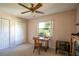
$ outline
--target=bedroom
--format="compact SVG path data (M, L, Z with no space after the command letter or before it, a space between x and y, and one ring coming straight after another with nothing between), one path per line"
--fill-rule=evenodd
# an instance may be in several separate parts
M57 54L55 53L56 45L56 41L65 41L70 42L72 32L73 33L78 33L79 31L79 26L76 26L77 23L79 23L79 4L77 3L37 3L37 4L35 3L20 3L22 4L14 3L0 3L0 55L6 55L4 56L10 55L14 55L12 56L19 55L25 56L30 55L28 56L40 55L45 56L43 55L52 56L56 56L54 55L58 56L65 55L62 53L57 53ZM43 51L40 51L40 54L38 54L38 51L36 51L33 53L34 46L34 42L33 37L35 37L39 35L41 35L44 37L44 33L45 35L46 36L50 36L50 40L48 46L49 44L49 48L47 52ZM50 26L47 28L48 27L43 27L45 26L44 23L46 22L48 22ZM40 4L40 6L36 8L35 6L39 5L38 4ZM39 32L42 30L42 31L44 32L41 34ZM43 29L41 28L49 29L47 30L43 30L45 29L41 30ZM41 12L36 12L36 11L40 11ZM45 33L47 32L48 33L46 35ZM42 25L39 24L43 23ZM28 6L26 7L23 7L25 6ZM27 10L28 12L28 13L26 12ZM32 9L28 9L30 8L31 8ZM27 7L29 7L29 8L27 8ZM43 31L46 31L46 32L45 32ZM23 5L25 5L23 6L22 5ZM49 35L48 34L49 32Z

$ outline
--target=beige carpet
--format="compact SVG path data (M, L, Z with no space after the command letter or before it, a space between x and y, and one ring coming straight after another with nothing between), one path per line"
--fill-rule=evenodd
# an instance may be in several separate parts
M15 48L11 48L2 50L0 50L0 56L63 56L60 54L55 54L55 51L52 49L50 49L46 52L42 51L41 50L40 55L39 55L36 50L33 54L33 46L30 44L23 44L25 45L21 45Z

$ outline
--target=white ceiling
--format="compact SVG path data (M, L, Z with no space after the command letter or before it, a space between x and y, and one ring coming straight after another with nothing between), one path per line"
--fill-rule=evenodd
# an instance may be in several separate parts
M45 13L43 14L35 14L35 16L33 16L30 12L25 14L21 14L21 12L28 10L27 9L21 6L16 3L0 3L0 12L2 12L14 15L22 18L29 19L33 18L47 15L55 13L64 11L69 10L76 8L78 4L76 3L71 4L73 3L43 3L43 6L37 10L42 11ZM25 5L29 6L30 5L26 3Z

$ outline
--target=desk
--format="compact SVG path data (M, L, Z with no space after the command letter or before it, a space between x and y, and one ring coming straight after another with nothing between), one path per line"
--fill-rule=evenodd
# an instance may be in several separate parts
M39 37L34 37L33 39L35 44L37 39L38 43L42 42L40 43L42 43L42 46L46 52L49 47L49 41L50 39L49 38ZM43 45L44 42L44 47Z

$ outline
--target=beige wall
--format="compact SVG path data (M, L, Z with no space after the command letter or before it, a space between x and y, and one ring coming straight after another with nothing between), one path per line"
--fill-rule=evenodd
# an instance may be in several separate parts
M79 23L79 8L78 6L76 13L76 23ZM79 25L77 25L76 28L76 32L79 32Z
M76 19L75 21L76 17L76 10L69 10L71 11L67 11L59 13L46 16L37 18L33 20L34 19L29 20L28 23L28 38L30 43L33 43L33 36L36 36L37 34L37 28L38 30L37 26L38 22L42 21L51 20L52 20L53 24L53 28L54 34L52 31L53 37L54 38L52 38L50 43L52 44L50 46L53 48L55 48L55 44L56 40L70 40L71 36L71 32L72 33L76 31L76 26L75 28Z
M56 40L70 40L71 36L71 32L72 33L76 31L75 22L76 24L76 16L77 15L77 18L78 19L79 19L78 15L79 13L75 14L77 13L76 12L76 10L69 10L71 11L67 11L63 12L50 15L42 17L36 18L37 19L32 19L28 21L25 20L14 16L12 15L7 14L3 13L0 13L0 18L10 19L8 20L12 21L10 23L10 28L11 26L10 31L11 33L10 34L11 44L14 44L13 40L15 39L15 32L14 31L15 27L14 27L16 19L17 20L21 20L25 22L26 24L27 30L28 32L26 36L28 36L28 40L26 40L27 42L32 43L33 43L33 36L37 36L38 34L37 35L38 31L38 26L37 26L39 22L44 21L52 20L51 21L53 22L52 27L53 25L52 34L52 38L50 42L50 46L53 48L55 48L55 44Z

